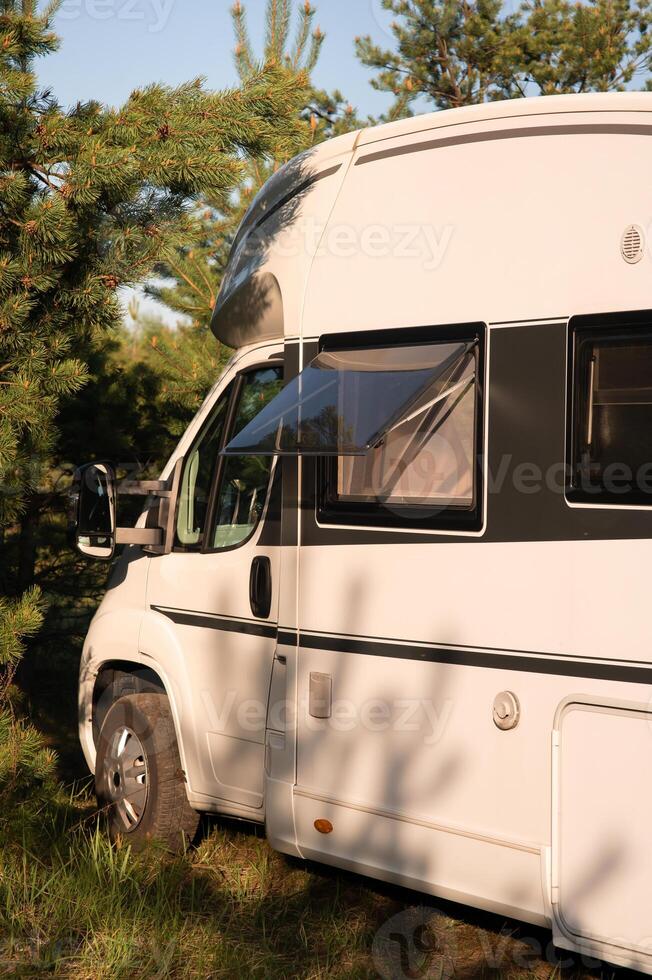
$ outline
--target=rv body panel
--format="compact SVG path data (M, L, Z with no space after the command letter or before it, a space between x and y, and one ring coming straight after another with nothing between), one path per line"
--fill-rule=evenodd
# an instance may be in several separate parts
M228 367L169 463L189 459L230 384L267 359L283 354L285 381L292 380L320 353L440 343L467 334L474 364L471 408L450 404L455 452L437 456L429 478L440 482L443 463L465 466L465 437L473 438L474 463L450 475L430 509L399 473L372 500L377 471L363 463L288 456L272 463L265 509L251 536L229 547L176 549L168 556L138 558L139 576L116 586L91 625L81 697L86 720L92 679L110 649L160 672L170 699L192 805L265 822L269 841L277 848L552 928L558 944L652 973L645 766L650 747L651 640L646 583L652 555L652 508L645 500L573 493L578 434L594 447L576 406L586 394L604 426L604 406L648 404L647 386L580 385L580 341L601 357L601 335L643 342L652 332L650 262L624 254L624 234L633 227L649 239L648 179L652 164L652 94L525 100L435 114L357 134L303 156L255 201L237 241L213 327L218 337L241 336L250 342ZM264 321L238 323L238 302L250 309L266 275L278 286L283 314ZM256 557L268 560L272 584L269 617L252 613L252 570ZM88 719L83 727L87 760L94 761ZM393 432L366 451L374 461ZM282 505L277 519L271 506L275 481ZM474 519L463 520L469 492ZM636 907L636 914L623 920L621 906ZM213 489L207 513L217 513Z
M594 111L521 117L508 127L512 138L505 138L505 120L488 120L456 125L454 137L447 129L407 135L357 148L324 238L329 246L320 250L314 261L303 322L304 338L336 332L374 330L440 323L521 321L627 309L646 309L649 303L649 279L646 262L629 267L620 256L621 235L631 222L648 222L642 195L652 155L652 118L650 111L600 112Z

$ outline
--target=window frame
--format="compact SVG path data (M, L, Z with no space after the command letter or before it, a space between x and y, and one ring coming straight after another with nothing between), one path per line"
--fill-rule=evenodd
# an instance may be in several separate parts
M205 534L211 518L211 509L214 486L222 458L219 454L219 450L223 449L225 435L230 429L232 422L234 407L234 394L238 387L238 376L229 381L216 397L210 411L189 447L183 455L183 464L175 506L173 553L201 553ZM209 486L205 521L199 540L194 544L183 544L178 539L178 531L179 511L181 503L181 492L188 462L197 447L205 438L214 418L217 407L225 395L227 402L222 433L218 444L218 454L213 469Z
M248 543L257 531L265 515L274 478L275 462L273 458L264 505L259 519L247 537L236 544L220 548L206 546L212 537L218 500L220 495L225 467L229 460L238 457L224 457L220 451L226 446L231 437L246 376L262 370L277 368L283 369L284 364L283 355L279 353L265 360L248 365L235 374L216 398L214 404L215 408L223 395L228 393L228 403L224 425L218 446L216 463L214 467L208 498L205 525L199 542L195 545L181 545L176 542L176 531L180 501L179 495L175 505L175 542L173 553L186 553L209 554L225 553L239 549ZM214 409L209 415L184 456L184 471L187 460L203 437L213 416Z
M581 355L581 346L600 340L639 340L648 337L652 347L652 310L617 313L584 315L572 317L568 324L567 351L566 447L566 499L569 504L620 509L630 507L648 509L652 507L652 494L647 494L634 490L618 494L611 493L601 485L595 484L595 492L583 490L578 484L582 427L586 425L587 400L585 388L584 359ZM585 397L580 401L584 389Z
M471 508L452 505L442 506L436 515L426 514L422 517L418 517L418 505L393 505L391 510L379 502L356 503L336 500L339 457L320 457L316 459L317 494L316 499L316 518L318 525L331 525L386 529L427 530L453 532L479 532L483 530L484 514L485 379L487 326L483 321L474 323L328 335L320 340L320 350L368 347L413 345L421 343L476 342L476 386L475 443L474 502Z

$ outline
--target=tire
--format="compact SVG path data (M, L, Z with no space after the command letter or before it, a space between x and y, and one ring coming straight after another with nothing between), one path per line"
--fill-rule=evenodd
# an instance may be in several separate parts
M111 840L122 839L138 850L149 841L156 840L173 852L181 851L196 836L200 816L188 803L173 721L168 700L164 694L144 693L124 696L115 702L107 712L100 731L96 763L95 784L99 806L107 811Z

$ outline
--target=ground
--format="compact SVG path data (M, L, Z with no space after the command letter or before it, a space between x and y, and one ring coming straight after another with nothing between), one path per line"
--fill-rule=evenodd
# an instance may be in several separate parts
M32 688L41 694L31 702L31 712L58 753L62 779L76 788L60 791L55 806L48 802L35 820L0 842L0 977L52 977L70 980L190 980L302 978L382 978L418 980L571 980L625 978L624 972L583 962L553 948L550 932L357 876L279 855L269 847L260 828L210 817L204 821L198 846L176 860L155 851L135 856L127 846L110 847L98 818L83 762L76 733L76 661L68 663L50 660Z
M99 828L88 795L81 793L67 801L64 833L60 814L52 823L45 818L41 833L56 835L56 847L49 840L43 860L37 843L26 860L19 846L0 848L0 976L33 977L50 976L76 980L116 980L180 978L303 978L410 978L418 980L525 978L549 980L616 976L616 971L583 964L552 948L551 933L346 873L284 857L272 851L260 830L243 824L207 819L198 848L175 860L154 851L135 857L126 846L111 848Z

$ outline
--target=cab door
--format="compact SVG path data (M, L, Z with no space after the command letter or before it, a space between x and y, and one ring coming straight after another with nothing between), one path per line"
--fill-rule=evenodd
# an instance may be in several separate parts
M233 807L261 809L263 800L265 721L276 642L279 577L280 476L275 461L268 457L223 457L219 451L282 389L282 352L266 348L243 356L225 378L199 430L184 457L176 519L174 550L170 555L151 557L147 593L149 629L140 640L145 657L155 658L172 687L191 792L229 803Z

